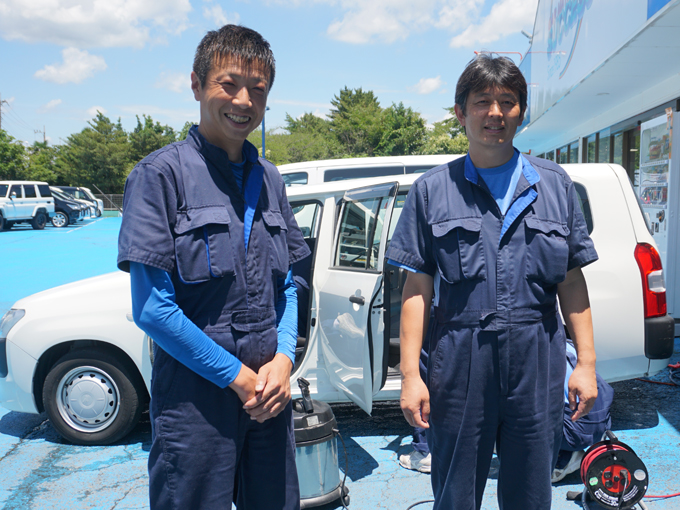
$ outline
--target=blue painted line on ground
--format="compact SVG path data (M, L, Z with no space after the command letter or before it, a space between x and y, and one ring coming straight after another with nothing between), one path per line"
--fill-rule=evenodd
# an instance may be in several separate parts
M147 413L131 434L119 443L104 447L82 447L65 444L45 416L0 410L0 505L3 510L93 509L148 510L146 465L150 443L150 426ZM59 230L49 227L42 231L14 227L13 231L0 233L0 266L4 272L0 288L0 313L4 313L16 300L52 287L116 270L117 237L121 218L104 218L81 226ZM370 417L353 404L333 405L340 431L345 439L349 462L347 481L353 510L404 510L411 504L431 498L430 476L398 467L398 455L410 451L411 430L404 420L397 403L377 402ZM614 430L620 440L630 445L647 466L650 476L649 494L667 494L680 492L680 470L677 463L680 440L680 388L632 380L614 383L616 394L612 410ZM566 500L566 493L583 487L577 474L572 474L553 488L553 510L577 510L581 505ZM497 509L496 496L497 459L493 461L481 510ZM646 502L650 510L678 510L680 498ZM680 340L676 339L673 362L680 361ZM666 370L651 379L668 382ZM341 473L345 471L342 447L339 443ZM431 510L432 504L421 504L413 510ZM319 510L339 509L339 503Z

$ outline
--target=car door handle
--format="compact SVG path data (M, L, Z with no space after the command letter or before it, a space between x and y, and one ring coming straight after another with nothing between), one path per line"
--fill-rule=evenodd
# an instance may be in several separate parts
M355 296L353 295L349 297L349 301L356 304L361 305L363 306L365 303L365 298L362 296Z

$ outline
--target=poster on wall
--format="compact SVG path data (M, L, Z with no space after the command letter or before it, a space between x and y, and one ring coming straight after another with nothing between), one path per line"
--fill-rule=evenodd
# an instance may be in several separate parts
M639 157L639 175L637 185L637 189L643 210L649 221L651 230L661 257L663 266L667 268L666 259L668 240L668 194L670 178L670 169L672 146L672 134L673 112L669 108L665 115L656 118L642 124L641 127Z

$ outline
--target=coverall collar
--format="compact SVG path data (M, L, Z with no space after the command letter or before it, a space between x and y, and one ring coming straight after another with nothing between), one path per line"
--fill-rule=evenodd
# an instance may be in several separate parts
M214 164L220 167L230 162L226 151L219 147L210 143L198 130L198 125L193 125L189 132L186 140ZM245 139L242 151L247 163L254 164L258 162L259 155L258 150L254 145Z

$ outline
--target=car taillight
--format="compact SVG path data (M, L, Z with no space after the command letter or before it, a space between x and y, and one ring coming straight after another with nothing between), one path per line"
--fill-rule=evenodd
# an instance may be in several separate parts
M637 263L640 269L642 279L644 300L645 318L648 318L666 315L667 311L666 294L665 281L661 261L658 251L652 246L645 243L641 243L636 246L634 254Z

